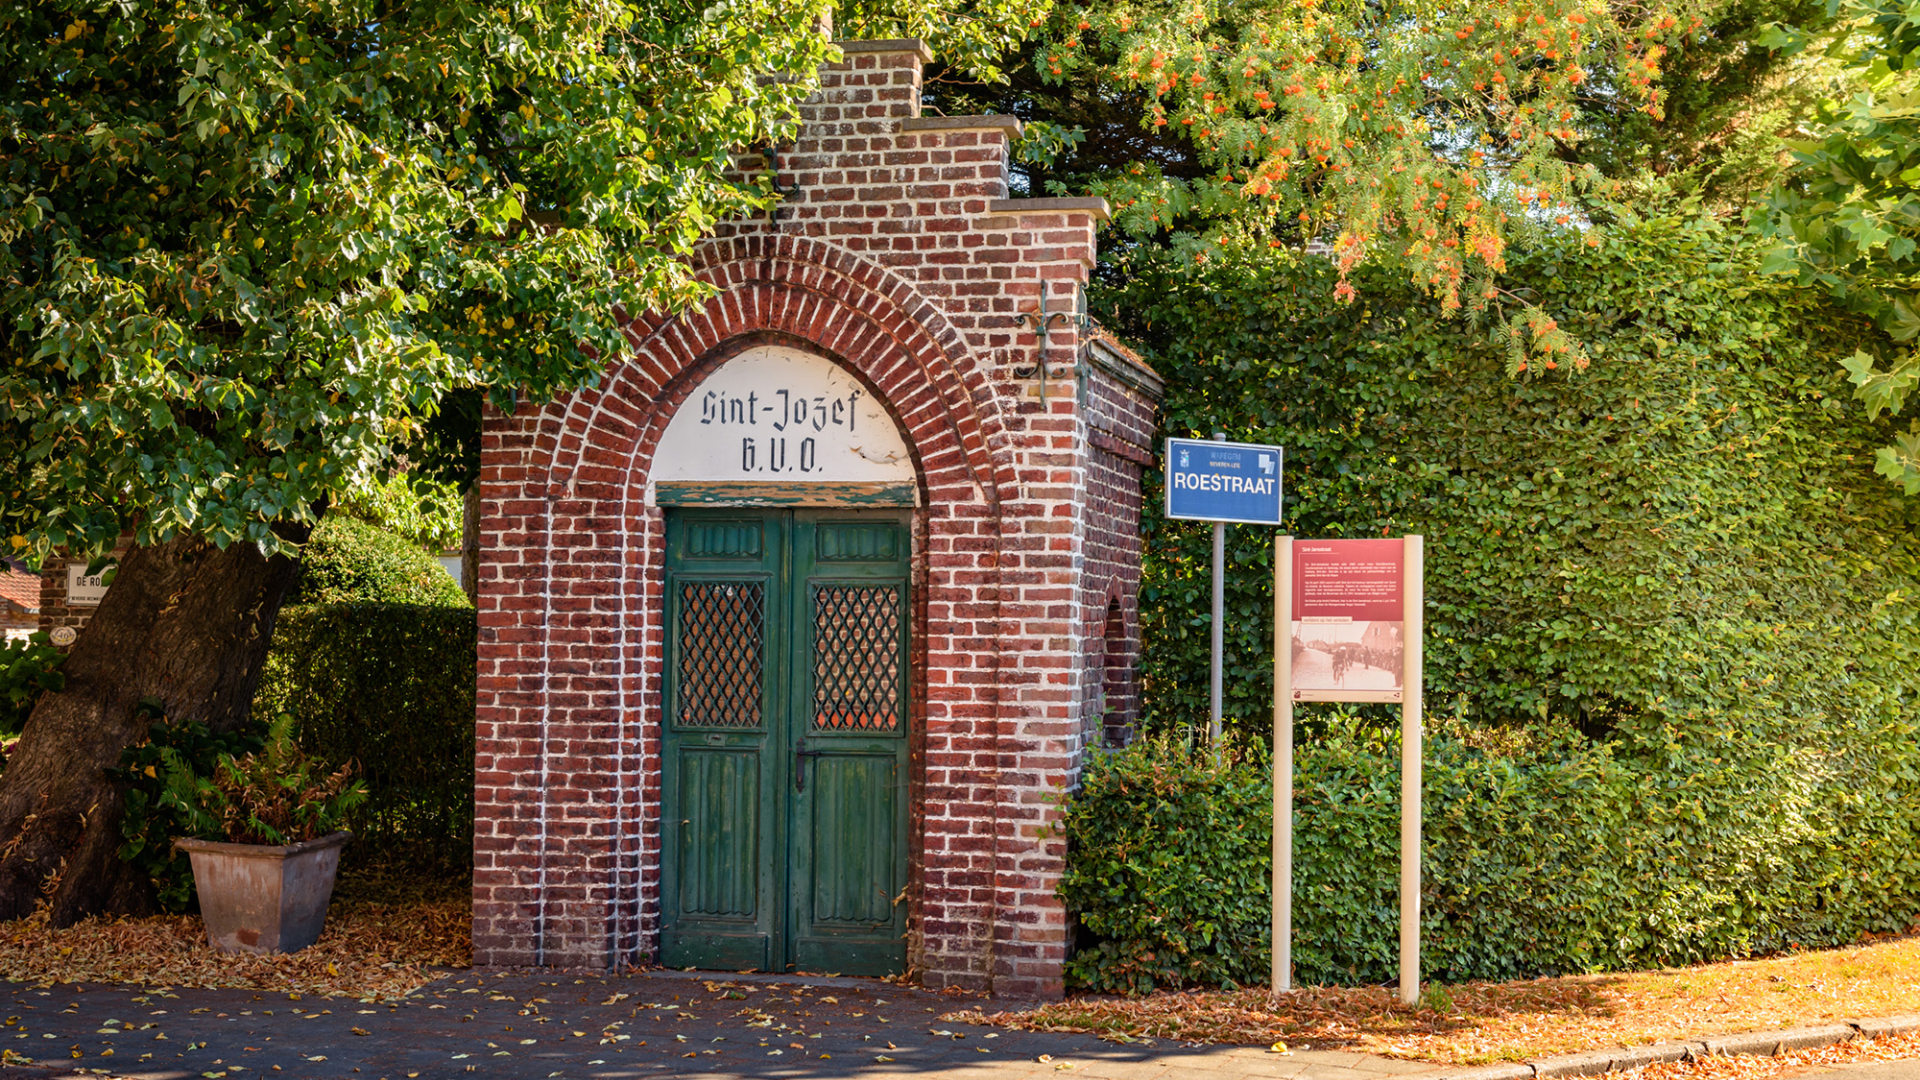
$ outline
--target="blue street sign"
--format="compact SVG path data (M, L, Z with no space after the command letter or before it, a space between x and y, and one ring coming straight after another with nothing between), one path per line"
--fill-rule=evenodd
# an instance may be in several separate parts
M1281 524L1282 503L1281 482L1282 451L1281 447L1190 439L1168 438L1165 451L1166 516L1171 518L1272 525Z

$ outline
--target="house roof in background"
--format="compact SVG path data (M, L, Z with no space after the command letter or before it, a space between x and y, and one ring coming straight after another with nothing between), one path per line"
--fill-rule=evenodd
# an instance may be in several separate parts
M31 613L38 613L40 606L40 593L41 579L39 575L20 571L7 567L0 567L0 601L5 601L8 606L15 607Z

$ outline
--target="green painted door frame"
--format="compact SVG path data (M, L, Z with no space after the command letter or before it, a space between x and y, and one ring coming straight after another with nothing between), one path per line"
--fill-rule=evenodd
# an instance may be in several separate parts
M676 508L667 512L666 709L663 744L662 962L671 967L876 974L904 971L908 801L908 527L903 510Z

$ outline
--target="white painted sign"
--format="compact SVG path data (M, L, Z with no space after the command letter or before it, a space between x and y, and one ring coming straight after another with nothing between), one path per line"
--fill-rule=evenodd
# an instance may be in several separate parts
M783 346L756 346L736 356L706 378L683 403L668 426L655 453L650 488L749 484L860 485L871 489L914 485L914 471L905 439L881 402L846 370L822 356Z
M72 562L67 565L67 601L70 606L99 606L108 590L101 580L107 568L103 567L101 573L90 575L86 573L87 565L83 562Z

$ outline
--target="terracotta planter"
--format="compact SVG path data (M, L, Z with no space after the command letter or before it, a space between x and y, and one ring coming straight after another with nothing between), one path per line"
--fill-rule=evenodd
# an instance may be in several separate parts
M263 953L294 952L313 944L322 932L338 866L340 850L351 834L341 830L313 840L282 846L240 844L180 838L174 844L190 856L203 919L211 942L218 950Z

